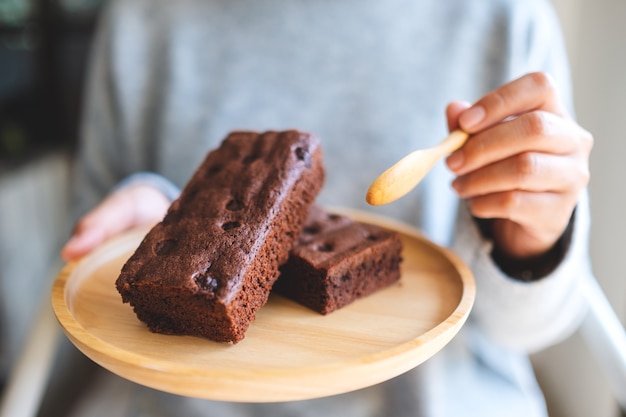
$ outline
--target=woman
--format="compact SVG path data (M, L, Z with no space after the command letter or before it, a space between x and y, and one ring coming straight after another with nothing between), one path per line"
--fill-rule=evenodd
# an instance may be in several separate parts
M543 416L548 415L526 355L560 341L574 330L585 309L579 283L590 272L587 247L589 217L586 190L592 137L573 120L567 61L556 18L547 1L379 1L215 0L121 0L112 2L104 14L94 52L77 173L78 226L61 254L67 260L80 257L109 237L142 223L158 221L207 151L234 129L268 130L294 127L316 133L322 139L328 178L318 201L375 211L420 227L433 241L450 246L471 266L477 282L477 301L466 326L444 350L413 371L384 384L327 399L268 405L241 405L188 399L153 391L102 372L84 415L95 416L101 403L103 415L111 415L111 395L127 393L118 406L131 415L292 415ZM412 150L432 145L446 135L447 129L461 128L471 134L468 143L432 171L414 192L387 206L371 208L363 201L367 187L378 174Z

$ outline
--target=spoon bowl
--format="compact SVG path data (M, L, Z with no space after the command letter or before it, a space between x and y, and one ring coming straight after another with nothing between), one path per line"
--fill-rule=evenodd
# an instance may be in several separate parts
M381 205L390 203L400 198L413 189L439 160L446 155L451 153L460 148L467 140L469 136L466 132L459 130L455 130L448 136L438 144L430 148L422 149L411 152L389 168L378 177L370 186L366 196L366 201L372 205Z

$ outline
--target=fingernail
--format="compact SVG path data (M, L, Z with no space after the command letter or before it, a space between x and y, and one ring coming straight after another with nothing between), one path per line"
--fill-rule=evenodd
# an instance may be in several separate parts
M459 122L462 128L467 130L479 124L484 118L486 113L484 107L478 105L473 107L472 107L462 113L459 118Z
M447 158L446 162L448 166L451 170L455 171L459 169L463 166L464 160L463 152L461 151L457 151L453 153Z
M76 240L72 237L71 239L67 241L60 251L61 258L66 261L70 261L74 256L74 252L75 252L74 248Z
M74 247L79 245L80 243L80 235L74 235L65 243L64 248L68 248L72 249Z
M453 189L458 193L461 185L460 181L457 177L454 181L453 179L452 185L451 183Z
M61 250L62 255L73 257L75 253L81 253L90 245L91 235L87 233L82 233L80 234L74 235L66 242L64 246Z

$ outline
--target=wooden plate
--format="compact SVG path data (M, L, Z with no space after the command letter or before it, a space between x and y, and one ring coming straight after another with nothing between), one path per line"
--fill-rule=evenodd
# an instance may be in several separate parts
M244 402L268 402L307 399L343 393L380 383L413 368L432 356L449 342L465 322L474 300L475 286L471 272L455 255L425 239L419 232L404 225L360 212L344 212L356 219L380 225L401 232L404 245L402 275L399 283L326 316L320 315L277 295L271 295L268 303L259 311L244 340L237 344L221 344L195 337L152 334L137 318L128 304L123 304L114 284L122 265L138 245L148 229L136 230L111 240L80 261L67 264L56 279L52 291L52 305L57 318L70 340L87 356L105 368L127 379L157 389L181 395L208 399Z

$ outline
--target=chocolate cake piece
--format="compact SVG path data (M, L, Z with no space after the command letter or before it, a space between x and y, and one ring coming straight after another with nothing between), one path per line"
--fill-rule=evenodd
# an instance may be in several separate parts
M351 303L355 300L371 294L399 280L400 274L402 243L397 233L374 225L354 221L345 216L329 213L314 205L309 215L302 234L291 251L288 262L281 267L281 274L273 289L277 293L293 300L321 314L327 314Z
M225 139L219 148L209 153L187 184L162 221L150 231L124 266L116 282L116 286L124 302L130 303L139 319L147 324L151 331L166 334L202 336L218 342L238 342L244 338L244 334L258 309L266 303L271 288L279 274L279 266L287 260L290 250L301 231L309 209L322 185L324 174L320 141L313 135L292 130L281 132L234 132Z

